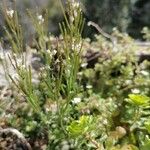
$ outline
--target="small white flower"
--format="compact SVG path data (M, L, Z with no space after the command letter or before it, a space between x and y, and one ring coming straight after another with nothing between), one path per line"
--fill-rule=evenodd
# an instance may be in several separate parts
M50 54L51 54L51 53L50 49L47 49L47 53Z
M42 15L39 15L38 18L40 20L44 19L43 18Z
M50 49L46 49L48 50L46 51L50 57L51 59L53 56L53 55Z
M42 73L42 77L45 78L47 77L47 74L46 73Z
M74 7L78 8L80 6L79 2L75 2L77 3L74 3Z
M109 96L108 100L110 103L113 102L113 99L110 97Z
M92 85L87 85L86 87L87 89L91 89L92 87Z
M55 64L60 63L60 60L58 59L56 59Z
M115 103L114 106L115 109L118 107ZM118 103L118 105L119 105L119 104Z
M107 119L104 119L103 121L103 125L107 125L108 123Z
M81 49L82 43L81 42L77 43L74 39L72 42L72 50L79 51Z
M74 17L72 16L70 16L70 22L73 22L74 21Z
M71 101L75 104L76 104L81 102L81 98L77 97L75 98Z
M125 84L128 85L132 84L132 81L131 80L127 80L126 79Z
M78 72L77 74L78 76L82 76L83 74L83 72Z
M81 66L83 68L87 67L88 64L86 63L82 63Z
M44 21L44 19L42 15L37 16L38 19L40 24L42 24Z
M41 67L40 70L43 71L45 70L45 67Z
M142 74L145 76L148 76L150 74L146 71L142 70L141 73Z
M78 2L72 1L72 6L74 9L78 9L80 7L80 3Z
M49 39L50 41L54 41L55 39L55 37L54 36L50 36ZM50 33L49 33L50 35L52 34Z
M52 55L54 55L58 52L55 50L54 50L52 51Z
M73 22L78 15L78 12L77 14L78 10L81 11L80 4L79 2L74 2L76 1L72 0L71 3L73 10L73 15L70 16L70 21Z
M76 46L77 49L80 49L82 45L82 43L80 41Z
M77 11L74 11L74 17L76 18L78 14Z
M10 9L11 10L7 10L6 13L10 18L12 18L14 14L14 10Z
M132 93L136 94L140 93L140 90L138 89L132 89L132 91L131 89Z

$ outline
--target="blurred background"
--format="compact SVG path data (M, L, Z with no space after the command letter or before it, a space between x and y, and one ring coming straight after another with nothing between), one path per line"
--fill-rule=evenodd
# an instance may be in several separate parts
M81 0L82 5L84 14L85 19L86 17L86 22L91 21L95 22L96 23L106 32L111 33L112 29L116 27L122 32L126 32L136 39L142 39L142 36L141 31L144 26L150 27L150 0ZM41 14L44 12L45 8L48 8L49 12L49 23L48 27L50 32L51 33L55 35L59 35L59 28L58 23L62 21L63 17L58 0L16 0L16 5L17 9L19 12L21 23L25 29L25 33L26 39L30 39L29 38L33 33L34 35L34 30L32 27L30 19L27 17L26 12L26 8L30 9L34 12L37 8ZM5 20L4 20L2 11L3 7L2 2L3 0L0 0L0 36L2 37L4 34L3 28ZM84 33L84 37L88 37L93 38L93 36L97 31L93 28L85 26ZM4 0L8 8L11 8L13 0Z

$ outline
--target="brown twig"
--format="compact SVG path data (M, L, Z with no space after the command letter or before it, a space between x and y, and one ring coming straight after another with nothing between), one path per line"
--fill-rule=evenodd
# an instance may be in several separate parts
M88 24L88 26L92 26L96 28L99 33L106 38L110 40L112 40L110 41L114 44L112 45L115 46L115 38L102 30L102 28L97 24L91 21L89 21Z

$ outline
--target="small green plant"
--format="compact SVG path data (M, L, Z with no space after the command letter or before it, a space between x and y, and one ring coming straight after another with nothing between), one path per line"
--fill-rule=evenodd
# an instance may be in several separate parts
M146 96L142 95L137 95L139 94L135 95L137 94L129 94L130 101L128 102L132 102L131 103L138 106L143 105L148 105L148 104L150 100L150 98Z
M105 150L111 149L109 150L118 149L116 150L133 149L138 150L137 144L138 142L139 146L142 150L146 148L149 148L148 135L144 135L144 131L148 131L149 133L149 118L145 118L143 115L148 113L146 109L150 106L149 105L150 97L145 96L143 95L133 94L129 94L129 98L128 101L131 105L127 104L125 106L126 109L124 114L122 114L122 118L121 118L120 122L122 126L117 126L114 131L110 128L114 128L113 121L114 120L111 120L114 116L113 112L109 115L113 115L108 119L102 120L100 119L105 119L101 116L108 111L106 109L103 113L102 109L96 108L99 109L100 114L96 114L91 116L83 116L78 120L72 121L72 122L67 128L71 137L75 138L76 140L80 141L78 145L80 149L86 142L88 144L86 144L89 149L93 147L93 148L98 149L107 149ZM97 135L102 136L98 139L97 140ZM140 132L140 135L136 134ZM105 104L103 104L103 108ZM117 142L120 141L119 143Z
M6 7L6 3L7 2L3 1L3 12L5 20L6 26L4 28L6 34L6 38L7 36L9 43L10 41L10 47L12 51L12 52L16 53L20 53L22 51L23 53L24 47L24 41L23 36L22 27L19 21L18 13L16 9L16 4L14 1L13 9L8 8Z
M45 30L45 26L46 18L38 13L35 18L29 10L28 13L32 21L38 36L38 41L34 41L38 48L37 54L39 54L40 59L44 61L43 66L40 70L41 72L38 77L39 83L34 85L32 76L33 74L31 65L27 63L26 58L26 53L24 56L23 47L19 44L22 44L20 37L22 37L22 31L18 23L18 19L17 12L12 10L11 16L9 16L6 9L6 17L7 23L10 27L10 31L6 30L6 33L9 38L12 50L12 53L10 53L9 58L11 64L17 75L14 78L9 72L5 73L9 76L10 80L19 91L21 92L35 112L38 115L42 125L48 128L48 136L49 144L51 145L53 135L56 131L52 131L51 126L52 121L56 125L55 130L59 133L57 138L61 140L63 139L67 139L68 135L66 128L67 123L71 118L70 113L70 109L73 109L70 104L73 99L77 96L80 86L77 82L77 75L79 68L81 60L82 46L82 38L81 34L83 29L84 23L80 6L79 2L68 1L66 5L67 9L66 12L60 1L60 5L64 14L65 20L60 26L59 24L62 35L62 42L56 44L56 49L54 49L50 39L48 34L47 36L47 30ZM46 111L48 108L44 109L46 104L51 105L45 107L55 107L54 109ZM21 57L21 61L17 61L19 57ZM30 131L29 126L25 130ZM12 37L15 36L15 38Z
M143 35L144 33L143 37L146 41L150 41L150 31L148 27L144 27L142 31Z

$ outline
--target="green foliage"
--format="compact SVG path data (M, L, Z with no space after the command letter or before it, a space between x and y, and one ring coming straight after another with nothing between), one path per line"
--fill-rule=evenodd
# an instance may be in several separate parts
M77 138L79 136L83 136L86 132L87 134L89 127L90 129L90 125L92 122L92 117L90 116L82 116L78 119L80 120L76 120L71 123L67 128L68 131L70 135L71 136L75 138Z
M146 41L150 41L150 29L148 27L144 27L142 31L143 35L144 33L143 37Z
M148 140L148 142L147 140L141 148L141 150L148 150L150 147L150 140Z
M139 106L144 105L148 105L149 100L150 102L150 97L148 97L144 95L133 94L129 94L129 98L130 98L129 102L133 103L135 105Z
M5 6L5 2L3 5L4 5L3 9L3 13L5 17L6 22L6 26L4 28L6 35L6 36L8 39L11 45L11 48L14 53L20 53L20 51L23 51L24 47L24 43L23 39L24 40L23 36L22 27L19 21L18 13L16 9L16 5L14 1L14 6L12 10L10 10Z
M25 53L19 45L22 43L13 43L16 37L18 42L21 36L16 36L13 40L10 38L12 50L6 58L2 62L8 64L7 57L17 76L12 76L7 69L6 74L9 78L10 83L13 87L13 91L17 91L20 95L14 95L15 100L15 114L8 119L8 124L21 130L27 137L32 138L45 139L47 143L47 149L62 149L64 141L70 144L69 148L88 150L94 149L105 150L123 150L128 149L135 150L143 147L143 149L149 146L148 141L150 137L149 133L150 131L149 126L150 115L149 111L150 91L150 78L149 69L150 63L146 60L138 64L137 51L140 48L130 36L121 33L115 28L111 35L112 40L106 38L101 35L96 35L96 40L92 42L88 39L82 39L82 33L84 26L84 21L82 11L78 2L68 0L65 9L61 2L60 7L64 15L65 20L59 25L61 32L60 38L56 38L48 34L47 25L48 12L43 15L37 13L35 14L27 11L39 39L34 39L36 50L27 47ZM38 70L34 70L31 64L26 59L29 52L41 59ZM98 54L98 57L94 58L92 54L92 60L88 55L88 49L92 49L92 53ZM33 80L35 73L37 76L37 83ZM6 23L11 24L12 18ZM24 100L22 105L21 97ZM11 32L15 33L13 28Z

